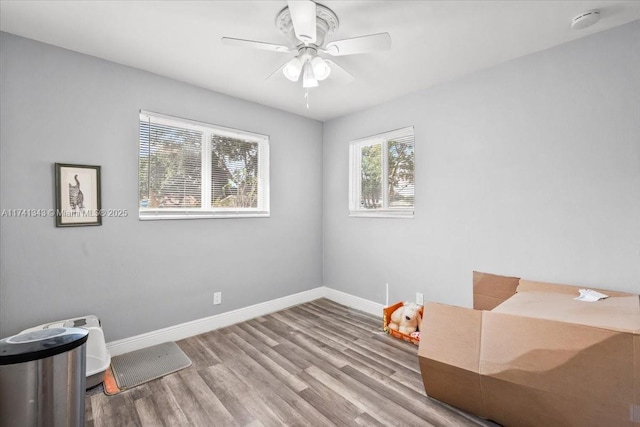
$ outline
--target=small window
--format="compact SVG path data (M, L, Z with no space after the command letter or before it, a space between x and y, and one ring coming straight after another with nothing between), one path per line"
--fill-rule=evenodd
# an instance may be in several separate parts
M139 219L182 219L189 218L269 216L269 148L267 136L141 111L139 125Z
M350 216L399 217L414 217L414 131L413 126L350 142L350 181L349 208Z

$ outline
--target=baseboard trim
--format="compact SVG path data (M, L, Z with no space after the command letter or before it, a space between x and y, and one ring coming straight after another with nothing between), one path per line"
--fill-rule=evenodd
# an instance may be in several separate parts
M384 305L356 296L340 291L331 288L325 287L325 292L324 297L338 303L367 313L375 316L382 317Z
M326 298L343 305L377 316L381 317L384 305L323 286L309 290L257 304L223 313L134 336L107 343L107 348L111 355L114 356L170 341L176 341L213 330L225 327L288 308L292 306L312 301L321 298Z
M107 343L107 348L111 355L114 356L155 345L169 341L175 341L242 322L296 305L322 298L325 292L322 286L317 288L234 310L161 329L111 342Z

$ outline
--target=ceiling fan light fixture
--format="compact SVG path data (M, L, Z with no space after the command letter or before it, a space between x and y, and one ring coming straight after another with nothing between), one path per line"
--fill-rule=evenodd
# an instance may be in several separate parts
M312 65L314 75L317 80L321 81L327 78L331 74L331 69L328 64L323 58L316 56L311 62L311 67Z
M312 88L318 86L318 80L314 74L312 65L308 62L305 62L303 70L303 88Z
M287 79L294 82L298 80L303 68L302 62L300 58L296 56L287 63L283 69L283 73Z
M252 40L223 37L222 42L226 44L285 53L297 51L297 55L286 62L268 76L270 78L282 71L285 77L292 82L302 81L308 108L309 108L309 88L319 87L319 82L325 80L332 74L336 80L353 80L354 76L339 65L324 55L338 56L354 55L373 51L388 50L391 46L391 36L387 32L366 35L328 42L331 36L339 26L338 16L330 9L318 3L314 0L287 0L287 5L277 15L275 24L277 29L288 39L288 43L284 45ZM319 53L325 56L320 58Z

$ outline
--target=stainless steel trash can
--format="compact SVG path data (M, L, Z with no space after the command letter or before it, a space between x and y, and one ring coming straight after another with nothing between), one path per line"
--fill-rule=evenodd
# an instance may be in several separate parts
M19 334L0 341L0 427L84 427L85 398L86 344L89 332L85 329L61 327Z

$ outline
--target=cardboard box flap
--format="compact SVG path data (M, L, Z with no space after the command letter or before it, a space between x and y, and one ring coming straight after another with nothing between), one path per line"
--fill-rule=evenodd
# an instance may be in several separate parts
M616 291L599 289L589 287L557 284L520 279L517 288L517 293L528 292L547 292L571 294L575 296L579 296L579 289L589 288L613 297L631 296L635 294Z
M519 284L519 278L514 277L503 276L473 271L473 308L477 310L490 310L516 293L516 289Z
M421 328L421 337L418 352L423 382L427 395L453 405L462 409L482 416L483 412L479 370L480 339L481 329L481 311L429 302L424 307L424 312Z
M606 298L595 302L578 301L574 299L579 294L548 292L526 291L517 294L493 309L493 312L553 320L634 333L640 333L640 297L636 295Z
M423 382L426 393L429 397L445 402L466 411L482 417L486 417L483 406L482 390L480 384L480 375L476 372L456 368L446 363L438 362L421 356L419 359Z
M446 363L458 368L478 372L480 347L481 321L481 312L471 309L430 302L425 303L422 324L420 328L421 338L418 352L419 356Z

